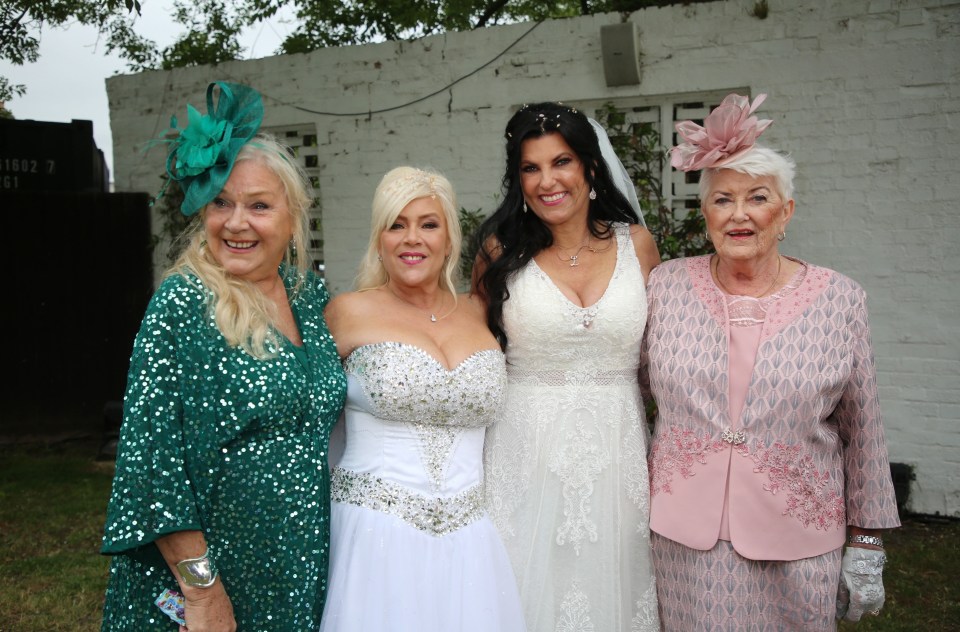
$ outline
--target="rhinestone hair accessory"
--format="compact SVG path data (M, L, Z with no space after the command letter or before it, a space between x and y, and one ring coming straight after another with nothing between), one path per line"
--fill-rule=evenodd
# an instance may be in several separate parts
M690 120L679 122L675 125L676 131L684 141L671 149L671 165L676 168L685 172L710 168L721 167L733 158L754 146L757 139L773 121L752 116L754 112L765 100L767 94L759 94L751 104L749 98L735 94L729 94L705 119L702 127Z
M437 195L437 175L417 168L410 168L408 174L398 178L392 182L384 189L384 193L393 194L397 192L409 188L412 184L415 189L426 188L430 189L430 197L436 199Z
M542 134L558 131L561 126L561 115L557 114L550 118L546 113L538 112L535 118L537 126ZM556 102L556 105L563 107L568 113L575 114L579 112L576 108L567 106L561 102ZM529 110L533 107L529 104L524 104L517 112L521 112ZM505 138L512 139L512 133L508 131L505 134Z
M210 84L207 89L207 115L202 115L188 103L187 108L187 126L181 129L175 116L171 118L170 126L177 137L160 139L154 142L171 144L166 164L166 171L170 180L178 182L184 194L181 212L186 216L193 216L219 193L228 179L236 157L243 146L258 133L263 116L262 98L258 92L245 85L218 81ZM219 88L219 93L215 104L214 99L215 88Z

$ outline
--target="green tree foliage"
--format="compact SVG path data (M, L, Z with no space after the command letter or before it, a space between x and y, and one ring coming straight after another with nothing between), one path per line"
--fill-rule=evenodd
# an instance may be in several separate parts
M140 0L3 0L0 4L0 58L17 65L38 61L40 50L40 36L43 28L65 28L77 23L97 27L100 33L118 42L131 40L132 32L127 33L132 23L127 16L140 13ZM25 94L25 86L18 84L12 84L6 77L0 77L0 102L10 100L13 96ZM111 52L109 43L106 52Z
M244 50L240 43L240 33L280 14L295 16L295 28L281 45L278 53L304 53L323 47L417 38L441 32L469 30L499 24L609 12L629 13L645 7L712 0L421 0L173 0L171 14L184 31L173 43L163 47L139 34L136 29L141 0L1 0L0 5L0 58L18 65L38 60L43 29L68 27L77 23L96 27L105 44L105 52L119 55L132 71L202 65L242 58ZM0 103L25 92L25 88L0 76Z
M634 182L645 221L657 245L663 260L709 253L713 250L705 235L705 223L697 207L678 211L667 206L662 193L661 176L667 156L658 131L650 124L629 122L623 112L618 111L611 102L595 112L595 119L606 129L612 145Z

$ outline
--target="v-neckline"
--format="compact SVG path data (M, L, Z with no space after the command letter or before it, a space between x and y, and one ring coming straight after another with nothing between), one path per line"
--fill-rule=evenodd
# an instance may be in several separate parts
M531 259L530 262L549 284L571 308L578 310L588 310L596 308L605 299L620 269L622 260L620 249L620 234L614 227L614 236L612 237L615 241L616 247L616 259L614 268L600 297L593 304L586 306L578 305L567 296L559 287L550 275L537 263L535 259Z

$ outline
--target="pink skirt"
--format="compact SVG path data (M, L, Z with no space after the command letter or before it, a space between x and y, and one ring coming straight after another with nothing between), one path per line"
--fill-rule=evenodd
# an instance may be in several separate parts
M655 533L651 533L654 564L663 632L721 631L726 632L832 632L836 630L836 596L840 578L841 548L819 556L792 561L758 561L745 558L736 552L730 542L721 540L709 551L694 550Z

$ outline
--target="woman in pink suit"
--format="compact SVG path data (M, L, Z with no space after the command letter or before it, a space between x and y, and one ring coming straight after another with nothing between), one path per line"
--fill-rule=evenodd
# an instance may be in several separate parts
M855 621L865 613L877 614L883 602L882 570L885 559L879 530L899 526L881 419L864 291L851 278L777 252L794 211L792 159L753 143L770 122L751 116L765 95L754 100L732 94L699 125L687 120L676 127L685 142L673 149L672 165L685 171L701 170L700 201L715 254L665 262L651 273L648 289L650 313L642 357L641 381L659 406L650 455L652 544L663 630L835 630L837 617Z

